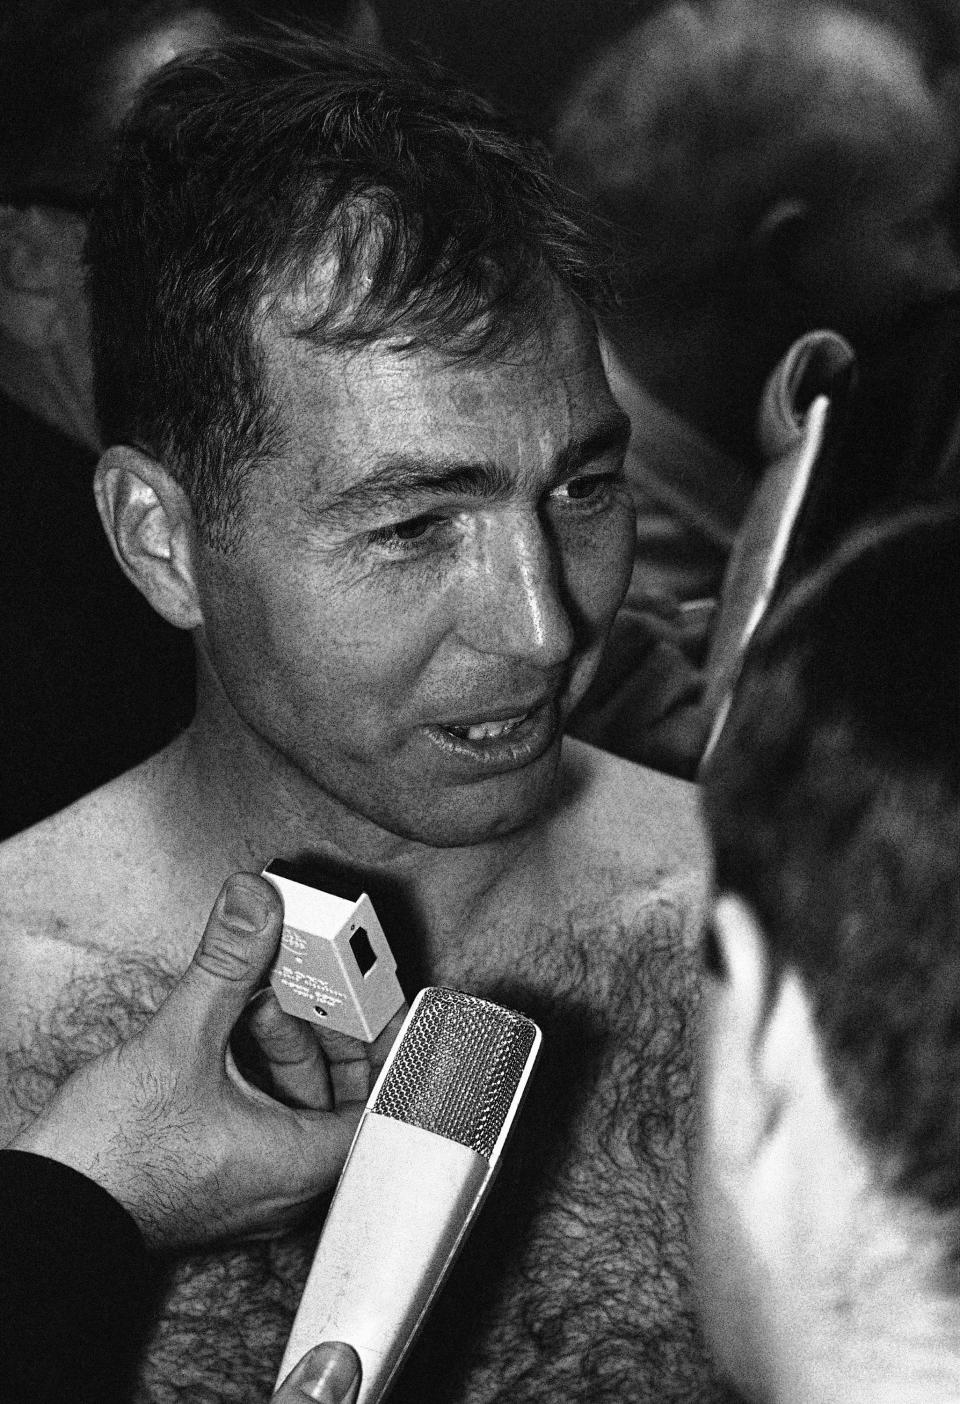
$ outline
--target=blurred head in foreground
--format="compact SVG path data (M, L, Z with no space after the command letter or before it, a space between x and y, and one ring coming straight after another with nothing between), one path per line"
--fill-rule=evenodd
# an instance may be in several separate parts
M710 1343L725 1371L751 1399L770 1401L945 1400L960 1392L960 1154L960 516L919 513L859 536L782 605L753 650L705 780L705 807L716 859L716 905L708 944L704 1026L704 1116L698 1191L702 1310Z

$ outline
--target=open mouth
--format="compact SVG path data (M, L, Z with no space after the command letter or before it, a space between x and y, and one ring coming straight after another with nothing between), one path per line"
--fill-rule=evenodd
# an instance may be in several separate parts
M498 720L485 721L465 726L444 725L443 729L463 740L478 743L489 740L499 740L519 728L533 714L526 712L516 716Z
M527 710L510 715L462 722L433 723L425 728L426 733L455 764L471 768L479 765L488 773L522 767L537 759L551 746L556 737L559 723L558 708L554 701L546 700Z

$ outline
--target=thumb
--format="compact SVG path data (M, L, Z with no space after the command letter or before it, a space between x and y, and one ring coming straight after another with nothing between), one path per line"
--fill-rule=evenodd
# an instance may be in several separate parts
M224 883L193 959L166 1002L165 1011L197 1029L214 1027L224 1047L251 994L257 988L278 944L283 916L282 900L272 885L254 874L235 874Z
M273 1397L272 1404L302 1404L306 1400L320 1401L320 1404L355 1404L361 1381L361 1366L359 1358L353 1348L342 1342L325 1342L312 1348L285 1379L279 1390Z

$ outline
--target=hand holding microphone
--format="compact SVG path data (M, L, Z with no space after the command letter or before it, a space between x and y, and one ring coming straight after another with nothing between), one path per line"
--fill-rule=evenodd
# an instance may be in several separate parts
M370 1046L285 1014L270 990L249 1002L276 950L283 914L280 898L267 881L242 873L225 882L193 960L164 1003L139 1033L78 1069L10 1149L43 1157L95 1181L129 1211L149 1246L165 1249L257 1232L288 1223L332 1182L359 1122L282 1365L276 1404L374 1404L388 1389L493 1180L540 1044L540 1033L530 1019L452 990L422 990L388 1058L402 1009ZM28 1294L15 1304L20 1322L17 1351L2 1368L18 1380L30 1379L31 1361L42 1360L47 1383L60 1365L48 1311ZM114 1323L105 1310L96 1351L85 1335L90 1380L113 1378L135 1358L138 1306L131 1299L128 1321ZM242 1019L259 1054L260 1087L240 1075L230 1052L231 1034ZM49 1266L61 1287L84 1294L86 1262L56 1250ZM76 1365L67 1317L62 1325L64 1381ZM76 1196L81 1182L46 1178ZM365 1110L371 1079L383 1067Z
M0 1236L7 1271L0 1287L0 1395L5 1399L112 1399L132 1392L135 1368L150 1321L154 1273L145 1244L158 1251L269 1231L289 1223L318 1194L332 1187L379 1066L402 1016L398 1014L372 1046L315 1028L284 1013L270 991L249 1002L277 948L282 917L281 899L269 884L254 875L236 875L223 886L192 962L159 1009L134 1036L76 1070L43 1111L0 1155L0 1183L8 1210ZM348 1348L331 1345L310 1354L282 1401L324 1400L352 1404L355 1359ZM237 1022L246 1022L261 1084L256 1087L239 1075L229 1048Z
M79 1068L11 1147L58 1160L99 1183L131 1213L149 1246L163 1250L272 1230L294 1222L317 1196L333 1187L374 1079L402 1019L399 1013L371 1046L341 1034L321 1035L311 1026L284 1013L269 990L245 1010L277 947L283 916L282 902L271 885L255 875L237 874L224 884L191 964L158 1011L138 1034ZM240 1076L228 1049L231 1034L240 1019L247 1021L269 1093Z

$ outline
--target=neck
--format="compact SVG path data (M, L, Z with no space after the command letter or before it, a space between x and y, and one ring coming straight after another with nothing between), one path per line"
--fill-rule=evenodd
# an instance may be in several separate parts
M839 1345L834 1338L818 1346L816 1338L806 1337L802 1346L811 1359L801 1382L777 1394L777 1404L955 1404L960 1395L960 1350L957 1346L959 1321L955 1307L949 1322L934 1311L932 1320L919 1324L916 1303L904 1303L905 1316L917 1328L911 1333L905 1329L903 1319L889 1323L885 1335L848 1339Z
M431 967L455 930L483 918L492 919L510 884L509 875L532 841L531 828L471 846L440 848L387 831L319 788L232 714L228 726L221 712L228 704L206 696L191 726L165 755L163 823L177 828L173 848L204 873L204 890L231 870L259 871L270 859L311 860L363 882L390 931L409 928L415 935L420 957Z
M950 1236L938 1225L917 1222L919 1211L883 1209L879 1202L864 1207L875 1222L872 1232L865 1233L845 1281L834 1281L829 1298L821 1289L817 1308L804 1323L804 1330L789 1332L796 1355L783 1377L790 1382L775 1393L777 1404L939 1404L960 1399L960 1305L955 1286L936 1287L944 1277L940 1244Z

